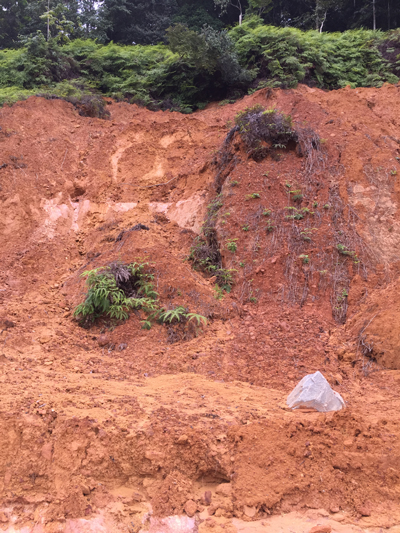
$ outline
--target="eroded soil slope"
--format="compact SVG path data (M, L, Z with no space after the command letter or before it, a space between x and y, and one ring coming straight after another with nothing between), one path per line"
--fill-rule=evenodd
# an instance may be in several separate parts
M167 112L156 113L125 104L110 103L111 121L80 117L70 104L33 98L0 111L1 396L0 469L0 528L6 531L201 531L307 531L319 522L341 532L400 526L399 372L398 325L399 216L400 88L387 85L381 89L344 90L328 93L304 87L288 91L261 91L232 105L215 106L188 116ZM181 305L208 318L207 326L195 336L156 323L149 331L142 329L143 314L133 312L127 322L113 327L101 321L89 329L80 328L72 313L84 294L83 272L115 261L130 262L140 259L148 262L162 305L169 309ZM297 131L312 131L320 142L275 148L260 162L249 157L238 132L224 144L236 113L257 103L292 115ZM307 411L289 412L284 405L287 395L303 376L319 369L348 403L344 412L326 415ZM222 295L215 289L215 275L194 270L188 257L204 222L211 224L224 268L231 269L235 281L231 293ZM280 513L292 513L279 524L275 521Z

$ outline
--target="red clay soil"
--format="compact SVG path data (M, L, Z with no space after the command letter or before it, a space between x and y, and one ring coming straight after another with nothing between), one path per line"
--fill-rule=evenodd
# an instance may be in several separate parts
M151 532L188 531L307 531L318 524L333 531L399 531L400 519L399 273L400 247L400 87L326 92L301 86L293 91L260 91L228 106L213 105L191 115L147 111L134 105L110 103L111 121L80 117L70 103L33 98L0 111L0 252L1 256L0 447L0 530L31 532L82 531ZM83 272L118 260L127 263L140 259L148 261L163 307L182 306L207 317L207 326L196 337L182 338L176 329L156 324L149 331L142 329L143 315L133 313L127 322L112 327L104 320L85 330L72 316L84 293ZM311 128L322 141L307 154L298 147L278 148L260 163L249 158L237 133L228 147L222 145L237 112L256 103L292 115L296 129ZM221 297L215 289L215 278L194 270L187 256L217 194L219 206L213 221L225 268L233 269L235 282L231 293ZM285 404L286 397L302 377L319 369L346 401L346 410L324 414L308 410L290 411ZM236 238L236 253L226 246ZM181 522L168 522L171 515L179 515ZM303 213L299 219L286 218L292 213ZM301 198L293 202L294 189ZM131 229L140 224L149 229Z

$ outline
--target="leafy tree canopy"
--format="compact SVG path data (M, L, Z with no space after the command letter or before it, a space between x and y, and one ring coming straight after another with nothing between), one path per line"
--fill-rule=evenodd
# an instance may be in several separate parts
M233 27L250 15L262 16L264 23L280 27L295 27L306 30L313 29L332 32L358 28L387 30L397 28L400 23L400 0L0 0L0 49L21 46L20 37L34 36L40 30L47 39L48 25L52 38L57 34L59 39L89 37L105 43L112 41L124 44L154 44L166 41L166 29L177 22L200 33L204 25L217 30Z

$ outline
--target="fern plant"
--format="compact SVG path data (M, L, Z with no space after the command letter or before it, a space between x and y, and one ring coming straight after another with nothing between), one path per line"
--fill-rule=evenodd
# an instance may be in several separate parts
M159 314L159 321L162 323L166 323L181 322L185 317L186 319L187 311L183 306L179 306L175 308L170 310L166 310L162 309Z
M186 317L188 321L189 322L193 321L196 322L197 326L201 326L203 324L205 327L207 324L207 318L202 315L194 313L188 313L187 312Z
M107 266L83 272L82 277L86 277L86 284L88 288L84 301L75 308L74 315L80 322L82 326L90 326L97 318L106 317L119 321L127 320L131 310L142 310L147 316L142 322L142 329L151 329L153 322L157 321L162 324L189 324L194 322L197 335L196 326L206 325L207 321L204 316L191 312L183 306L168 310L160 307L157 293L152 282L154 276L146 270L150 263L136 262L126 265L120 262L114 262Z
M191 338L198 335L199 330L207 325L207 318L201 315L194 313L190 313L188 309L181 305L167 310L163 308L153 315L157 317L158 322L167 326L169 334L170 342L175 342L181 338L186 339ZM143 327L149 329L148 323L145 323Z
M148 263L133 263L127 266L117 262L105 267L100 267L83 273L82 277L87 277L86 283L88 290L82 303L77 306L73 315L84 324L89 324L101 316L107 316L118 321L125 320L129 317L129 311L136 309L142 309L146 312L150 312L157 307L156 301L158 296L151 281L153 275L143 272Z
M194 321L198 326L207 324L207 319L202 315L194 313L190 313L184 306L178 306L174 308L169 310L161 309L158 314L158 322L165 324L173 324L184 323Z
M125 319L129 316L127 311L132 305L130 301L118 286L114 277L111 273L109 267L104 267L85 272L81 275L87 278L88 291L84 302L77 306L74 312L74 316L87 320L93 320L104 314L119 320Z

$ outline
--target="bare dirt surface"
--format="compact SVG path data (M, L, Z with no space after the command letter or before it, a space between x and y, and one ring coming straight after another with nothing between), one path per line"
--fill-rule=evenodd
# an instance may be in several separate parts
M300 86L297 90L259 92L228 106L213 105L191 115L148 111L133 105L110 103L111 121L80 117L69 103L34 98L0 110L0 300L0 391L0 531L28 533L77 532L228 533L247 532L400 532L400 353L399 349L400 187L400 87L325 92ZM139 259L148 260L162 304L166 307L181 305L208 318L208 324L196 337L182 338L173 328L155 324L149 331L143 329L139 312L114 328L102 320L89 329L80 328L72 313L84 294L83 272L118 260L126 263ZM248 157L237 133L228 149L220 150L236 113L257 103L291 114L297 127L311 127L323 142L308 158L299 148L279 149L258 163ZM214 278L193 269L187 255L217 194L220 205L214 221L224 266L235 270L233 292L218 299ZM319 369L347 403L343 412L323 414L308 410L289 411L284 400L301 378ZM288 205L305 215L300 219L287 219ZM300 201L294 204L289 190L300 190ZM225 245L236 238L235 254Z

